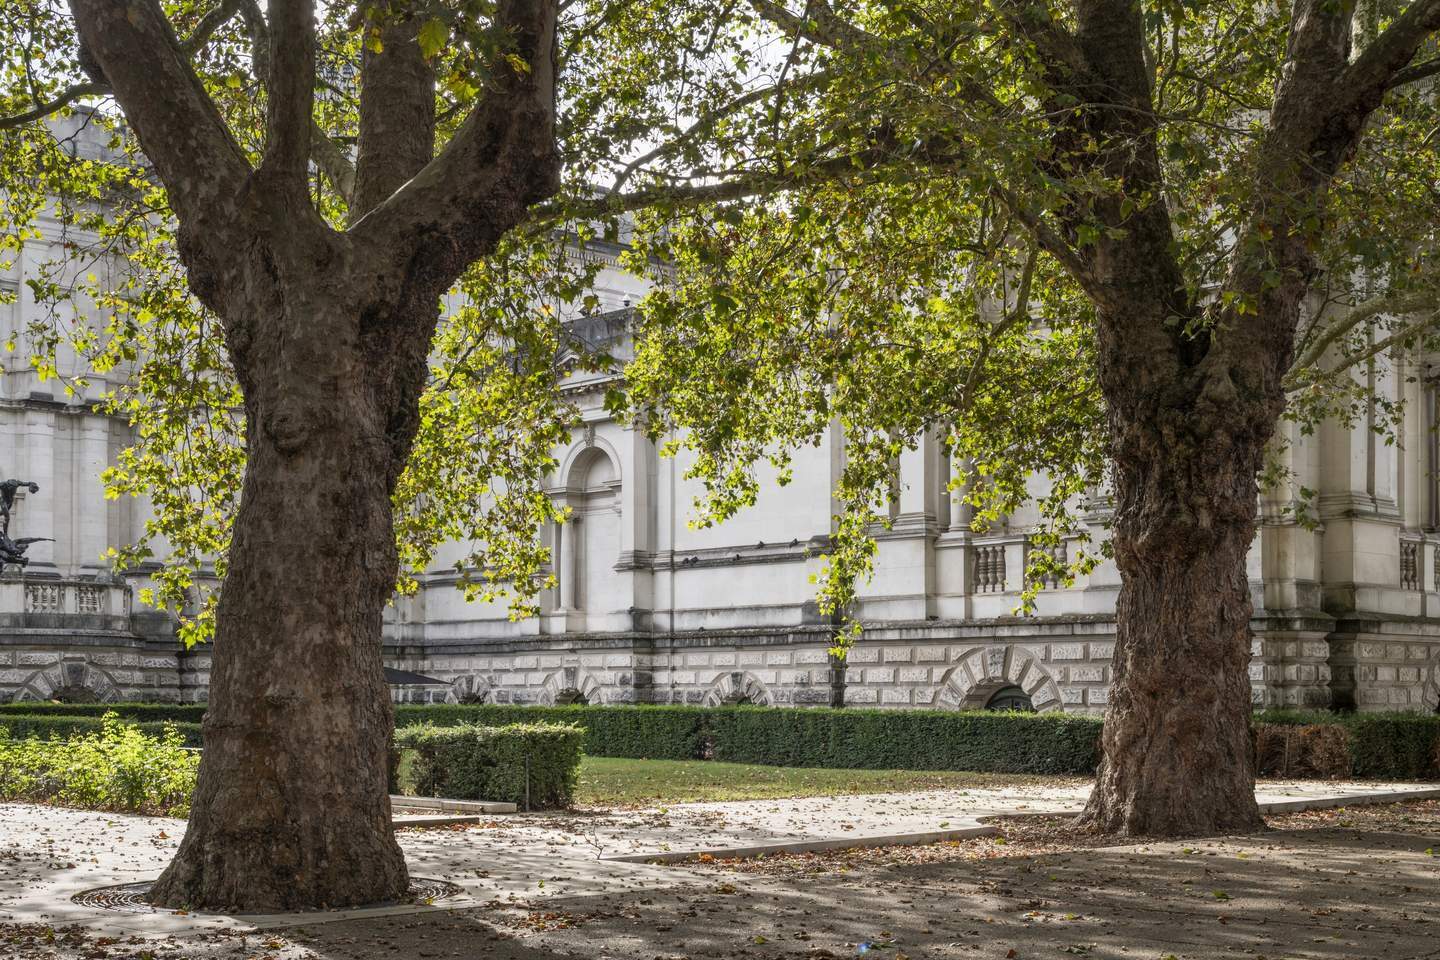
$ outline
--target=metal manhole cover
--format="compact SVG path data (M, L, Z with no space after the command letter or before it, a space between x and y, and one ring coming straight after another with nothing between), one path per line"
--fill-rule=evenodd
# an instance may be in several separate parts
M152 905L145 899L155 880L148 880L139 882L110 886L83 891L72 896L71 900L78 905L130 913L172 913L177 911ZM457 896L462 893L462 888L456 884L433 878L411 877L406 903L424 904ZM375 907L396 905L393 902L369 905ZM365 907L351 907L346 910L363 909Z

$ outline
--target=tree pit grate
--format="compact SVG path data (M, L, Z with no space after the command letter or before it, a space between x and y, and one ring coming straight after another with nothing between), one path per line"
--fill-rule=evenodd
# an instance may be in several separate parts
M147 880L86 890L72 896L71 901L77 905L120 912L144 914L155 913L189 913L153 905L145 899L155 881ZM406 899L398 902L388 902L345 908L346 911L411 904L421 905L458 896L463 892L461 886L435 878L411 877Z

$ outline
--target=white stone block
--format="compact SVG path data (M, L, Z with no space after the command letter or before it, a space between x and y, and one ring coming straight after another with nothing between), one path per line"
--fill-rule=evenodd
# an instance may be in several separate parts
M892 688L883 688L881 692L881 702L888 704L910 704L910 693L908 690Z
M533 670L540 667L539 658L535 656L517 656L512 659L511 664L511 668L517 670Z
M916 660L920 662L945 662L947 659L947 649L942 646L922 646L916 648Z
M875 704L879 702L879 690L874 688L858 687L849 687L845 694L846 703L855 705L868 704Z
M1084 644L1051 644L1050 657L1051 661L1076 660L1086 659Z
M1105 678L1104 673L1104 668L1096 666L1073 666L1068 669L1068 679L1072 682L1103 682Z
M1060 687L1060 693L1062 702L1066 704L1083 704L1085 691L1083 687Z
M884 650L884 661L888 663L911 662L914 654L914 649L907 646L887 646Z
M794 664L821 664L828 663L829 659L827 651L823 650L799 650L794 655Z
M1106 687L1097 687L1087 690L1087 700L1090 705L1104 705L1108 704L1108 699L1109 689Z
M864 682L868 684L886 684L894 682L895 676L895 670L892 668L868 668L863 671Z
M899 683L929 683L931 670L927 667L911 667L909 668L901 668L898 672L897 678Z
M735 652L717 652L712 655L711 664L718 667L727 666L735 666L737 661Z
M847 661L851 663L875 663L879 662L880 656L880 648L873 646L855 646L847 653Z

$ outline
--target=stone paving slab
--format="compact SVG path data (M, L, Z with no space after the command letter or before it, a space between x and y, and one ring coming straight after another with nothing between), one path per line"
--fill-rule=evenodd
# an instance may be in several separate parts
M488 801L460 800L444 798L390 795L392 810L479 814L511 814L518 812L518 807L515 803Z
M712 852L717 856L743 855L732 851L780 849L832 849L894 842L900 838L984 829L983 818L1010 814L1076 812L1083 804L1088 784L680 805L637 811L505 815L453 830L401 830L398 835L413 874L450 881L463 888L464 897L431 906L408 905L333 912L235 918L168 913L126 914L75 905L69 898L82 890L156 877L173 855L185 828L184 821L79 811L25 804L0 804L0 918L10 921L83 925L117 933L179 933L228 928L262 929L370 917L443 911L490 901L596 895L615 891L665 888L676 882L676 871L656 862ZM1265 783L1256 797L1264 804L1341 805L1440 795L1440 787L1412 784Z

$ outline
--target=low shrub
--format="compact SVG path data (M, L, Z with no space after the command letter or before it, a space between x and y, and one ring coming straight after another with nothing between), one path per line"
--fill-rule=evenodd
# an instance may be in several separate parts
M571 804L582 753L583 731L574 725L538 723L494 727L466 724L452 726L414 725L396 730L391 790L406 795L511 802L528 809L565 808Z
M1309 779L1344 779L1354 775L1348 730L1337 724L1292 725L1291 724L1256 724L1254 729L1257 772L1258 776Z
M8 719L0 722L0 799L46 802L89 809L187 817L199 762L199 753L186 749L181 732L171 727L154 736L112 714L100 718L100 729L78 733L67 740L10 739L14 734Z

